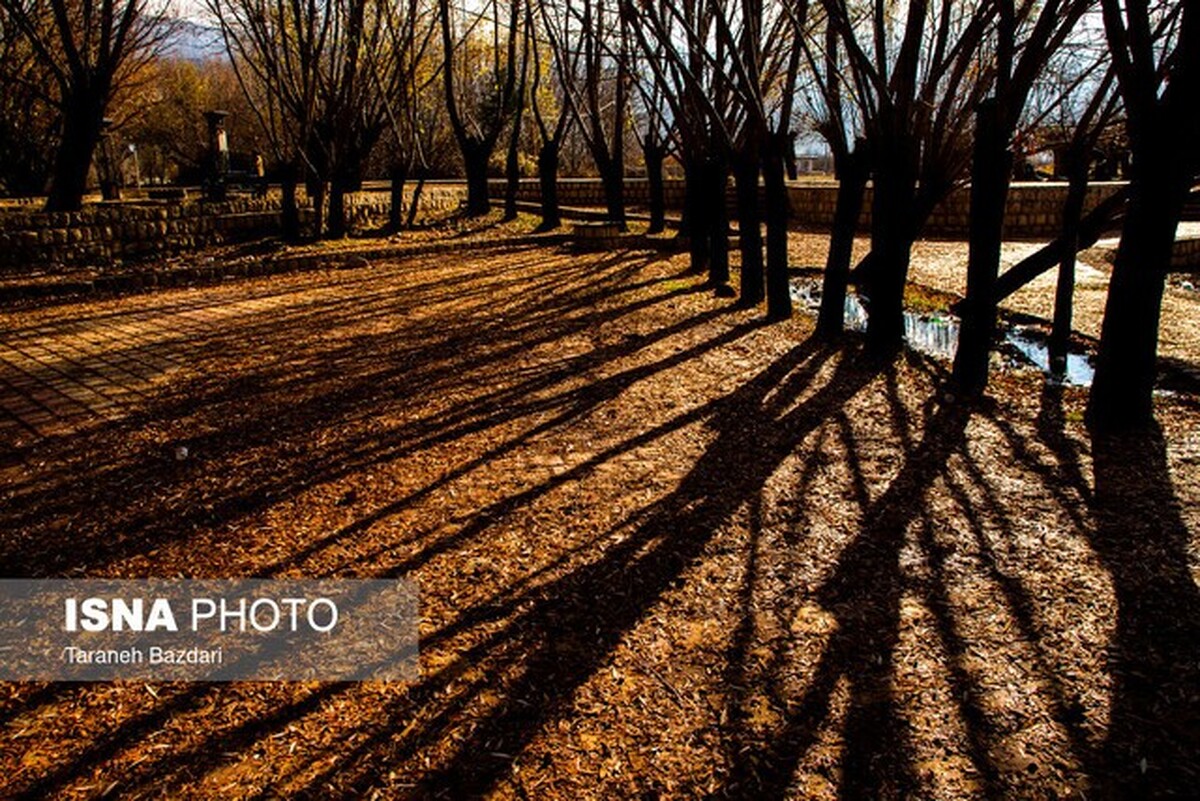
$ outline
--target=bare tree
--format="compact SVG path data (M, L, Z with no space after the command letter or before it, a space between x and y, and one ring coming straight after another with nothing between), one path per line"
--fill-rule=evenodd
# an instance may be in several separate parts
M1076 255L1083 242L1082 227L1086 197L1097 149L1102 139L1114 137L1114 129L1119 128L1120 96L1115 90L1115 74L1106 48L1099 42L1082 41L1079 48L1068 48L1049 67L1040 98L1031 97L1030 111L1035 113L1028 127L1049 136L1054 152L1056 176L1068 180L1068 190L1063 204L1060 240L1064 244L1058 263L1052 332L1048 342L1051 372L1061 375L1065 372L1072 329Z
M679 7L667 2L643 7L643 17L651 22L650 26L638 26L639 36L648 29L667 57L663 64L656 65L664 96L672 102L685 181L683 232L689 239L691 270L697 273L707 272L710 285L719 290L727 288L729 280L727 213L725 205L728 154L732 147L731 136L726 126L729 96L723 74L714 65L723 64L726 48L713 46L713 15L705 0L692 0ZM653 49L645 40L642 48L649 52Z
M60 116L58 145L53 164L47 210L76 210L81 207L95 151L100 141L108 106L121 85L163 47L173 32L165 5L153 5L147 0L103 0L79 3L68 0L0 0L4 29L24 38L37 65L48 73L55 89L44 97L55 105Z
M1147 426L1152 420L1152 395L1156 374L1158 330L1163 289L1172 256L1176 231L1187 195L1200 171L1200 46L1200 8L1197 3L1161 4L1143 0L1102 0L1104 24L1125 111L1127 133L1132 153L1130 197L1107 299L1095 379L1090 395L1089 420L1098 430ZM1165 26L1155 19L1162 14L1173 19Z
M608 218L624 227L626 219L624 196L625 139L629 117L631 83L629 34L619 0L559 0L541 4L543 25L554 53L554 62L559 85L567 96L567 106L576 119L577 127L597 169L603 188Z
M737 211L741 258L740 293L742 304L755 305L766 297L770 319L785 319L791 315L791 296L788 276L787 235L789 220L789 199L784 179L793 158L793 115L802 49L808 31L809 5L807 0L765 5L761 0L745 0L727 6L715 5L716 32L725 41L727 85L731 87L734 115L727 118L733 141L731 163L737 194ZM763 176L766 215L760 211L759 176ZM761 227L767 223L765 281Z
M967 165L971 113L989 86L988 76L979 67L980 50L994 18L994 9L984 0L966 3L956 0L879 1L869 6L822 0L829 24L835 26L846 61L871 160L873 183L871 229L872 249L868 262L856 271L869 299L868 343L873 352L886 356L900 347L903 337L903 300L912 246L936 205L963 179Z
M282 0L275 4L263 0L207 0L208 8L218 22L226 47L247 96L261 99L254 108L281 168L283 188L283 228L286 239L299 236L299 220L296 199L297 183L302 174L315 173L321 160L315 149L321 62L333 19L304 0Z
M970 237L966 301L960 340L954 364L954 379L960 390L972 396L981 392L987 384L988 358L996 323L995 284L998 277L1005 207L1013 170L1012 144L1032 89L1059 47L1066 41L1095 0L1020 0L995 0L980 13L994 7L996 22L991 35L995 52L992 96L978 106L971 175Z
M711 53L707 49L713 38L713 19L705 0L691 0L678 4L664 1L627 6L626 12L644 64L650 71L673 118L679 156L685 175L685 197L681 232L689 241L691 272L708 274L710 283L717 288L728 287L728 239L724 205L726 174L721 161L732 145L725 123L727 92L717 91L715 65L725 52Z
M553 230L561 224L557 185L561 148L575 118L571 108L571 95L561 86L560 72L547 63L559 57L553 46L553 39L547 35L547 42L552 44L550 53L545 55L539 41L533 48L533 78L530 95L530 101L538 138L537 158L542 218L539 230ZM527 24L533 31L534 21L531 10L527 18ZM573 75L576 66L572 62L564 71ZM543 14L548 6L542 5ZM542 15L543 26L547 22Z
M653 234L662 232L666 226L665 167L668 158L674 153L673 126L665 109L661 86L650 76L650 80L643 80L637 68L637 53L630 56L634 66L632 72L636 89L634 107L634 133L642 152L648 187L648 200L650 220L647 232Z
M505 175L504 219L507 221L516 219L518 215L517 204L520 180L520 152L522 124L527 105L533 31L532 14L527 9L522 38L522 53L520 63L520 76L516 91L514 108L506 156Z
M280 162L285 165L285 216L292 217L297 173L304 172L315 214L317 235L323 233L326 191L329 198L328 235L343 236L345 229L345 195L359 187L366 162L389 122L392 104L407 76L401 66L408 66L407 51L397 43L414 44L415 20L422 16L425 7L413 0L395 8L382 0L333 0L319 5L308 0L208 0L209 9L218 20L227 48L247 93L266 99L255 109Z
M390 105L398 93L398 84L403 77L399 64L404 52L395 48L390 32L394 29L393 15L407 11L404 17L417 17L420 7L411 1L406 5L394 6L383 0L331 0L329 8L333 18L320 77L316 148L325 168L318 173L322 178L327 175L330 186L328 232L331 237L342 237L346 230L345 195L361 188L363 173L371 153L387 126Z
M767 198L767 314L776 319L790 316L791 306L787 275L787 200L784 171L798 59L790 46L802 30L807 3L770 6L770 15L754 0L738 5L706 0L678 4L667 3L630 5L630 13L641 50L670 107L686 179L685 226L690 235L693 271L707 268L711 284L720 292L728 281L728 223L724 197L731 165L739 182L738 208L742 253L742 301L755 304L763 295L761 239L759 235L758 177L761 164Z
M851 144L852 130L857 127L853 99L847 97L838 29L835 25L824 24L823 39L805 38L801 44L818 97L810 100L811 110L817 121L817 130L830 147L838 189L823 280L817 328L818 335L826 339L838 339L844 331L845 302L849 281L854 239L860 221L870 169L866 139L860 136ZM817 42L823 43L823 52L816 52Z
M490 210L487 175L488 165L498 140L511 116L515 103L521 12L520 0L510 0L505 21L499 0L490 0L474 11L452 6L449 0L438 0L442 37L443 76L446 106L454 136L460 149L468 186L467 213L475 216L485 214Z
M408 0L384 18L388 41L383 65L372 59L371 70L378 92L387 101L382 105L392 135L385 143L390 184L389 229L397 231L413 225L428 167L428 152L437 127L429 117L433 109L440 114L441 102L432 103L430 88L440 81L440 62L427 57L438 27L436 12L426 0ZM405 218L405 190L408 178L415 172L420 174Z

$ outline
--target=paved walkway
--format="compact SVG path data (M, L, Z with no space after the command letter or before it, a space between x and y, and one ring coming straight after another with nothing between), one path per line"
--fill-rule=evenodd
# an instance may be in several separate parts
M187 361L192 352L208 346L207 337L231 318L263 312L289 302L286 296L266 294L242 300L189 292L166 293L112 310L54 319L6 331L0 341L0 450L16 449L39 437L69 433L97 421L124 417L154 386Z
M0 455L0 459L40 437L68 434L94 423L126 416L147 394L200 351L220 344L222 336L243 336L245 327L226 325L233 319L263 314L262 326L272 326L283 309L335 302L341 289L298 277L295 287L279 278L242 281L192 289L166 290L116 301L84 302L45 310L0 312ZM1190 363L1200 351L1194 323L1197 297L1193 292L1171 288L1164 302L1160 353ZM910 278L941 290L961 294L965 246L961 243L929 242L919 244ZM1107 274L1080 264L1077 277L1076 330L1097 337L1107 288ZM1049 317L1053 305L1053 273L1048 273L1009 301L1017 310ZM824 248L824 237L794 235L794 261L816 263ZM1010 243L1010 260L1016 260L1039 243ZM1200 224L1188 224L1187 233L1193 233Z

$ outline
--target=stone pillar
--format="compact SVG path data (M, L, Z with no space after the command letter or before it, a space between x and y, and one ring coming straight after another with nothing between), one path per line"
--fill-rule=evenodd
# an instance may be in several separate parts
M102 197L106 201L116 201L121 199L121 185L118 174L118 167L114 162L111 146L111 128L113 120L109 118L102 119L98 174Z
M205 195L208 200L218 201L226 199L226 178L229 167L229 150L225 122L229 112L222 110L211 110L204 113L208 126L208 161L205 188Z

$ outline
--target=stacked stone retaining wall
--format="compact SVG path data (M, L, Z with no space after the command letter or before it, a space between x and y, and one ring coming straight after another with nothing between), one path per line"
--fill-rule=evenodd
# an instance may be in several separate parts
M79 212L43 212L27 204L10 204L0 210L0 272L52 271L56 268L163 256L221 243L242 241L279 232L281 221L281 198L278 189L261 198L253 197L235 198L222 202L150 200L88 204ZM377 229L387 223L390 200L389 192L359 192L347 197L347 219L351 232ZM460 184L440 183L423 187L417 220L445 213L458 207L466 193ZM310 223L315 215L302 195L301 223ZM411 188L405 195L411 201Z
M1066 184L1016 183L1010 190L1006 213L1005 236L1014 239L1052 239L1060 231L1062 209L1066 199ZM800 183L789 185L792 224L803 229L827 230L831 226L836 206L838 184L831 182L822 184ZM955 191L935 209L925 230L925 236L964 238L969 230L969 190L963 188ZM559 200L563 206L600 207L604 205L603 189L598 179L561 179L559 183ZM628 205L644 207L649 204L649 183L644 179L628 179L625 184L625 198ZM664 185L665 202L669 209L678 210L683 206L684 184L683 179L668 179ZM1084 210L1089 210L1120 188L1122 183L1094 183L1089 189ZM528 202L539 202L540 194L537 181L527 180L521 183L518 199ZM872 191L868 188L860 221L861 230L869 230L871 219ZM491 191L496 198L503 195L504 181L493 181ZM727 203L734 204L732 185L727 192Z

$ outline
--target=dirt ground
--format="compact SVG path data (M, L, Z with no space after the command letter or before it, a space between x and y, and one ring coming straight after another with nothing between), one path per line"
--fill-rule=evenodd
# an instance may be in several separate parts
M1091 439L1082 423L1083 390L1050 386L1033 374L997 375L988 402L971 411L940 400L947 365L908 355L885 367L867 362L854 341L835 348L814 343L808 318L772 326L704 290L681 257L639 252L581 255L545 246L421 258L0 313L6 371L81 383L74 414L13 438L0 471L0 562L7 576L415 577L421 592L421 679L414 683L0 684L0 797L337 798L1074 798L1188 796L1200 777L1200 404L1184 394L1158 398L1161 435ZM916 276L950 276L937 245L921 245Z

